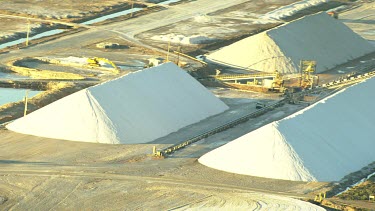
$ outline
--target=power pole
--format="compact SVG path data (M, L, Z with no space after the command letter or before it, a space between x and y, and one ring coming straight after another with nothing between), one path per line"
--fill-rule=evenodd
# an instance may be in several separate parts
M24 97L25 105L24 111L24 115L25 117L27 113L28 99L28 94L29 90L26 90L25 99Z
M134 1L132 1L131 12L130 17L133 17L133 11L134 5Z
M303 70L303 62L304 61L300 60L300 87L302 87L302 79L303 75L302 77L303 72L302 74Z
M177 55L178 56L177 59L177 64L179 67L179 62L180 54ZM178 46L178 50L176 50L180 53L181 53L181 46Z
M28 27L26 41L26 46L28 46L29 39L30 29L30 21L28 18Z
M170 48L170 40L169 38L168 47L166 59L166 62L169 62L169 58Z

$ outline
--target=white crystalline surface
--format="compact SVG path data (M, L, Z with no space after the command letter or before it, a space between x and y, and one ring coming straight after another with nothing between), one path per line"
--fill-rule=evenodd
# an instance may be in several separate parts
M63 63L74 63L83 64L87 64L87 60L89 59L85 58L77 57L70 56L66 58L58 58L58 60L59 60Z
M274 19L278 20L285 17L291 16L300 11L304 9L324 3L329 2L329 0L302 0L289 5L284 6L265 14L262 18L269 19Z
M151 39L161 41L167 42L176 43L187 45L202 44L212 42L214 39L208 37L203 35L199 35L187 36L181 35L170 34L166 35L157 35L152 37Z
M129 74L93 87L85 89L61 99L7 125L8 129L21 133L66 140L117 144L146 143L174 132L185 126L195 123L208 117L222 112L228 108L227 106L187 73L172 63L167 63L162 65Z
M351 60L357 58L375 51L375 47L366 40L355 33L345 25L333 18L323 12L314 15L306 16L302 18L286 24L258 34L244 39L223 48L207 56L207 59L212 62L242 69L256 70L266 72L273 72L277 70L281 73L299 73L300 60L313 60L317 61L317 67L316 71L320 73Z
M243 136L202 156L198 161L209 167L225 171L241 174L280 179L303 181L337 181L352 172L357 171L375 160L374 150L375 146L374 132L375 124L375 113L373 109L375 105L375 78L373 78L354 86L350 87L312 105L301 111L279 121L273 122Z

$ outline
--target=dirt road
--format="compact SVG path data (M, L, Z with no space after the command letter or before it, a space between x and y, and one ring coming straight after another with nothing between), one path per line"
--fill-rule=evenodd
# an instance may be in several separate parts
M0 130L0 196L8 199L0 208L4 210L50 210L86 209L103 210L132 210L139 209L144 210L197 209L202 208L247 210L251 208L255 210L263 208L286 210L319 210L319 208L307 203L292 198L299 198L312 197L313 192L326 184L285 181L238 175L219 171L205 167L197 162L196 158L213 147L230 140L235 136L254 127L260 126L255 120L234 128L227 133L222 133L186 149L167 159L155 160L148 156L151 152L154 145L159 149L170 144L110 145L64 141L19 134L6 130ZM247 105L250 101L240 98L255 94L241 93L232 93L224 100L236 108L242 105ZM282 114L276 111L267 118L263 118L262 125L272 118L280 117L296 107L286 109ZM216 91L222 96L224 91Z
M267 194L261 194L230 188L226 188L188 185L182 184L170 184L162 182L149 180L128 180L124 178L123 180L114 179L109 176L104 178L98 177L67 177L63 175L49 176L38 176L33 179L34 183L31 184L26 181L32 177L29 175L19 175L16 177L5 176L0 180L9 182L8 188L17 194L18 199L17 202L9 206L0 206L2 209L9 210L87 210L153 210L196 209L200 208L213 209L259 210L266 208L274 210L323 210L314 205L294 199Z
M272 210L320 210L316 206L289 198L294 197L300 198L313 196L315 192L327 183L310 183L285 181L238 175L210 169L198 163L195 159L205 152L274 119L287 115L293 108L280 111L275 111L261 121L255 120L231 129L228 133L221 133L200 142L166 160L153 160L149 155L154 145L161 148L167 145L162 143L133 145L111 145L63 141L18 134L5 130L0 130L0 210L153 210L194 209L206 208L210 209L245 210L266 208ZM85 54L88 50L82 47L116 36L138 43L135 36L140 33L184 20L199 14L207 14L245 2L247 0L220 1L214 0L199 0L173 6L161 11L137 17L133 19L101 26L95 26L81 32L64 36L48 42L22 49L14 50L5 54L0 54L0 65L17 58L51 55Z
M76 49L93 42L93 40L103 40L114 35L118 35L131 38L135 35L142 32L160 27L183 20L190 18L197 14L204 14L229 7L241 3L246 2L246 0L220 1L210 0L200 0L172 6L165 10L141 16L125 21L102 26L98 26L80 33L66 36L47 43L19 50L15 50L7 54L0 55L0 63L3 63L8 60L22 57L42 55L50 52L52 48L55 51L71 51L71 49Z
M161 210L195 208L202 207L216 209L240 209L247 210L251 208L258 209L267 207L271 209L276 208L283 210L303 210L307 208L319 211L318 207L289 197L304 197L304 193L296 192L302 188L306 190L317 188L319 185L310 186L299 182L291 183L281 181L269 180L267 186L261 178L254 178L250 180L246 177L219 172L202 166L192 160L151 160L147 158L138 162L100 161L100 155L104 157L110 153L114 153L115 148L107 149L104 153L99 150L95 151L98 163L88 157L83 153L78 153L65 142L66 149L60 148L63 152L44 161L36 161L39 156L47 155L43 152L51 150L56 142L51 140L50 144L39 145L38 150L33 146L25 153L17 153L21 157L20 161L14 160L0 160L0 196L8 200L0 206L1 210L67 210L71 209L120 210ZM74 165L64 165L63 163L75 157L80 163L68 161ZM93 144L85 146L92 150L98 146ZM210 173L214 173L217 178L206 177ZM80 146L78 151L85 150ZM130 152L133 147L129 149L124 151ZM76 150L79 144L74 146ZM257 183L258 188L253 187ZM229 180L235 183L228 183ZM280 191L282 189L289 191Z
M40 18L28 17L16 15L0 14L0 17L5 18L10 18L26 20L27 22L27 20L39 22L60 24L69 26L78 27L90 28L92 26L81 24L64 21L61 21L52 19L48 20Z

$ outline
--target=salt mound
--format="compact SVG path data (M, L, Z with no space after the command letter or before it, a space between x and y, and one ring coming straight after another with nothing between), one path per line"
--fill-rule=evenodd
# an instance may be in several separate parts
M284 6L272 11L267 13L260 18L268 19L272 19L279 20L283 18L291 16L300 11L304 9L324 3L328 2L330 0L302 0L289 5Z
M107 82L80 91L61 99L7 125L8 129L16 132L44 137L76 141L119 144L144 143L157 139L188 125L195 123L208 117L222 112L229 108L187 73L172 63L167 63L162 65L129 74Z
M167 35L159 35L151 37L151 39L157 40L160 41L176 43L188 45L193 44L202 44L209 43L215 40L216 39L211 38L201 35L186 36L182 35L169 34Z
M367 81L348 88L301 111L281 120L268 124L202 156L198 161L209 167L229 172L271 178L302 181L337 181L349 174L375 161L375 144L373 132L375 127L375 112L373 112L375 93L375 77Z
M249 69L267 72L274 72L275 69L282 73L299 73L299 68L300 60L317 60L317 73L325 71L348 61L370 53L375 51L375 47L337 20L322 12L314 15L308 16L275 28L244 39L221 49L207 56L208 60L219 64L242 69Z
M194 17L194 21L200 23L208 23L213 22L212 17L208 17L210 16L199 14L201 15L198 15Z
M88 64L87 58L80 57L68 56L70 57L62 58L56 58L56 59L61 61L61 63L71 63L84 64Z

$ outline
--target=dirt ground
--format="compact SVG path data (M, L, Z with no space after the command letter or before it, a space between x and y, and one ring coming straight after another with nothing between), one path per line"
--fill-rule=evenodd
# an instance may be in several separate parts
M375 2L373 1L368 1L366 2L368 3L359 4L357 8L341 13L339 17L340 20L354 31L359 34L363 37L368 40L374 45L375 45Z
M145 68L148 64L148 59L153 58L165 58L165 55L159 52L151 50L125 40L117 36L114 36L100 41L96 40L89 44L81 47L81 51L79 53L75 52L64 52L61 54L54 54L52 53L47 56L36 57L32 58L22 58L13 63L16 66L37 69L79 74L88 80L99 80L104 81L116 77L111 71L114 67L107 63L103 64L102 68L98 68L90 67L87 63L87 58L102 57L104 54L106 59L115 63L115 64L120 70L120 75L124 74ZM114 43L120 45L117 47L108 49L96 47L101 43ZM75 63L77 59L82 61ZM58 61L64 61L64 63Z
M14 133L3 128L0 129L0 210L76 210L144 210L195 209L258 210L262 209L299 210L316 209L312 205L295 199L314 198L315 194L329 189L330 184L313 182L309 183L278 180L232 174L208 168L198 163L197 158L209 151L274 120L280 119L306 106L308 104L286 105L225 131L211 136L192 145L166 159L155 159L150 156L153 147L162 148L178 142L247 113L254 111L256 102L273 103L281 98L276 94L262 94L250 92L239 92L228 89L213 89L210 90L231 107L229 111L196 124L148 144L128 145L110 145L90 143L83 143L50 139ZM0 68L6 68L5 64L11 60L46 57L51 58L75 56L80 57L104 57L129 69L141 66L151 57L165 57L167 49L167 42L154 41L150 37L174 33L186 36L202 34L216 39L220 44L207 45L200 53L216 49L242 36L247 36L262 27L266 28L279 23L259 22L259 16L271 10L277 6L295 1L275 1L235 0L231 1L199 0L184 3L124 21L119 21L90 27L25 48L13 48L6 52L0 54ZM129 2L88 0L82 1L14 1L6 0L0 2L0 14L11 14L18 16L29 14L33 17L67 21L72 21L84 16L95 16L120 9L117 5L129 6ZM127 47L120 49L97 49L96 44L101 42L115 42ZM23 28L25 19L8 18L21 25L8 27L3 33L15 32ZM39 68L61 68L53 65L36 63L27 63L26 65ZM195 52L205 45L183 47L183 52L190 51ZM200 65L189 60L189 65L186 70L196 70ZM373 25L371 21L359 31L366 32L367 25ZM47 11L45 4L52 4ZM16 109L22 111L21 103ZM355 22L346 21L349 26ZM173 45L173 51L178 45Z
M215 7L205 7L201 5L212 5L212 0L204 0L208 2L195 1L188 4L182 4L171 7L165 10L142 16L122 22L118 22L102 26L93 27L83 32L67 35L62 38L57 38L47 43L31 47L29 51L22 51L27 54L23 54L16 53L18 49L14 49L6 55L0 55L0 57L4 56L4 60L0 58L2 64L6 63L11 59L18 59L28 56L32 57L46 55L46 54L40 52L48 52L47 54L63 55L72 56L79 56L89 54L91 55L97 52L101 54L103 51L95 51L91 49L86 49L85 47L108 39L115 36L121 39L138 44L149 49L161 52L165 55L167 49L163 48L162 49L150 46L142 43L132 37L141 32L179 21L182 19L187 19L194 15L192 14L185 15L180 13L181 10L191 10L191 8L198 8L204 13L213 11L241 3L245 0L239 0L228 3L214 3L219 5ZM127 61L127 58L124 58L124 54L118 54L117 58L110 58L111 60L118 61ZM151 20L159 20L158 22L154 22ZM106 52L107 56L111 52ZM44 50L37 49L41 47ZM173 56L174 59L177 56ZM102 33L97 33L99 31Z
M71 22L81 22L108 14L114 13L135 7L146 7L162 1L163 0L142 0L135 2L132 7L132 1L121 1L117 0L105 1L92 0L76 1L69 0L67 1L58 1L54 0L48 1L31 0L23 1L10 1L6 0L0 2L0 24L2 27L0 34L0 42L8 41L25 37L28 29L28 22L30 22L30 35L33 35L39 32L45 31L52 27L53 28L69 28Z
M78 19L87 16L93 16L106 10L110 10L114 6L125 3L122 1L99 1L95 0L79 1L47 1L30 0L26 1L0 1L0 21L2 28L0 35L0 41L5 41L22 37L25 37L28 27L28 20L24 17L38 18L48 20L57 20L64 19L68 21ZM46 29L46 25L41 22L30 20L30 26L31 34Z
M153 159L150 155L153 147L162 148L226 122L236 117L256 110L255 106L256 102L273 103L281 98L278 94L265 94L224 89L210 89L229 106L230 110L221 115L218 115L182 129L177 132L148 144L128 145L111 145L65 141L19 134L4 129L0 130L1 139L0 144L0 197L7 200L0 207L5 210L39 209L86 209L103 210L124 209L128 210L193 209L205 208L210 209L226 209L247 210L251 208L258 210L265 209L299 210L314 209L311 204L300 201L296 201L292 198L302 199L313 198L316 193L326 189L328 183L307 182L297 182L269 179L232 174L208 168L198 163L197 159L205 153L276 119L280 119L307 105L286 105L268 113L232 128L225 132L219 133L194 144L183 150L175 153L167 159Z
M0 130L1 139L0 158L0 194L6 201L0 205L0 209L6 210L11 209L17 210L28 209L36 210L45 209L55 209L59 210L76 209L115 210L119 209L134 210L199 209L197 208L247 210L251 208L259 210L266 207L270 209L281 207L288 210L301 210L310 209L312 205L301 201L297 201L292 198L311 198L318 189L326 187L327 183L316 183L296 182L268 179L239 175L223 172L208 168L198 163L196 159L206 152L227 142L238 136L264 124L276 118L281 118L301 107L288 105L270 113L267 118L262 116L233 128L226 132L215 135L193 145L167 159L152 159L150 155L154 146L161 148L174 143L180 139L174 139L176 133L149 144L127 145L112 145L76 142L57 140L18 134L4 129ZM279 97L271 95L265 98L258 93L239 92L225 89L211 90L221 97L231 108L228 114L236 115L254 110L256 101L272 102ZM218 123L232 119L230 115L224 115L219 119L209 119L179 131L178 137L190 136L200 132L197 128L214 123Z
M0 33L0 41L7 40L12 37L20 36L18 34L18 33L27 32L27 24L28 24L26 20L24 21L20 21L19 19L3 17L0 16L0 25L2 29ZM40 23L36 23L32 22L30 26L32 28L37 28L41 27L41 24Z
M281 6L287 5L296 1L295 0L283 1L261 1L253 0L244 2L244 3L209 13L196 13L192 18L139 34L137 38L151 45L164 46L168 43L168 39L160 40L156 37L173 37L181 35L185 37L198 36L203 36L207 38L204 44L198 45L189 45L171 42L172 50L177 50L178 46L181 46L181 52L188 52L196 50L214 43L242 36L240 35L249 35L258 31L271 28L282 23L283 22L272 20L265 20L260 17L270 11Z
M84 83L62 82L49 82L46 86L46 90L33 97L28 100L28 114L51 103L55 101L68 95L78 91L88 86L95 84L96 83ZM9 103L4 105L0 105L0 124L2 124L15 119L22 117L24 111L25 105L23 101L19 102Z
M105 1L95 0L73 1L74 0L63 1L51 0L47 1L31 0L22 1L2 0L0 4L1 11L14 14L22 14L36 16L41 17L58 19L67 18L80 17L94 13L104 12L102 11L104 10L110 9L114 6L124 2L125 1L113 0Z
M296 2L295 0L282 1L278 0L266 1L251 0L243 3L209 13L196 13L192 18L142 33L135 37L152 46L166 46L169 40L172 47L175 51L180 47L182 52L188 52L194 54L204 54L222 47L241 39L271 28L289 21L291 21L303 16L336 7L347 2L343 1L334 1L301 11L290 17L285 20L273 20L262 18L263 15L277 8ZM173 38L177 36L190 37L199 35L208 39L203 44L189 45L182 43L175 42Z

